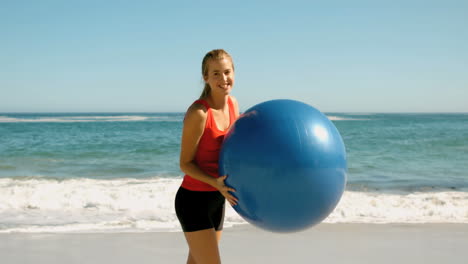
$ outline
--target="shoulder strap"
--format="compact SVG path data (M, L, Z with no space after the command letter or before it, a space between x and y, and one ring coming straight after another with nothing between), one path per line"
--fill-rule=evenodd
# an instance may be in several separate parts
M235 116L235 112L234 105L232 101L230 95L228 98L229 113L230 117L230 124L232 124L236 121Z
M210 108L209 104L204 100L202 99L198 99L200 100L196 100L194 103L195 105L195 103L204 105L208 111L209 107Z

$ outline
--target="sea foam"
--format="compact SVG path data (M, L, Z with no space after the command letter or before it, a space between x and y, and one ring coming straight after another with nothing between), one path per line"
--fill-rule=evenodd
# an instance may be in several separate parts
M46 179L24 179L2 178L0 182L0 233L21 232L135 232L158 231L179 231L180 227L174 211L174 198L182 179L155 178L149 179L115 179L111 180L79 179L58 180ZM330 223L468 223L468 193L459 191L400 193L386 193L346 191L333 213L323 222ZM247 223L228 205L225 220L225 227Z

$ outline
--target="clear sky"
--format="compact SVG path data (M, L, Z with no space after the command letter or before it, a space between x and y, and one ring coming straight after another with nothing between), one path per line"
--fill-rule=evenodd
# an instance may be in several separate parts
M202 57L211 49L223 48L233 56L236 69L236 83L232 92L243 110L263 101L280 98L296 99L310 104L325 112L468 112L468 1L311 1L84 1L14 1L0 2L0 112L182 112L198 97L203 87L200 70Z

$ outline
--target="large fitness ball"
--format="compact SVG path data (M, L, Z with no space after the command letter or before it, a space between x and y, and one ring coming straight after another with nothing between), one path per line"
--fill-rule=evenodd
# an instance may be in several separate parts
M322 221L333 211L343 194L346 182L346 156L345 147L339 132L330 120L318 110L304 103L292 100L272 100L254 106L246 111L234 124L225 137L220 154L220 175L227 175L226 184L237 190L232 194L240 200L234 208L246 221L263 229L276 232L291 232L305 229Z

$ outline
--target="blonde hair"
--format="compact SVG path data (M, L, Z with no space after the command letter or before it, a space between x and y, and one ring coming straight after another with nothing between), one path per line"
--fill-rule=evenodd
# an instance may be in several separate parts
M207 53L204 57L202 63L202 76L204 77L208 75L208 61L213 60L220 60L228 57L231 62L233 70L234 70L234 64L232 58L225 50L221 49L216 49ZM204 88L200 96L200 100L201 99L209 95L211 90L210 86L205 82Z

